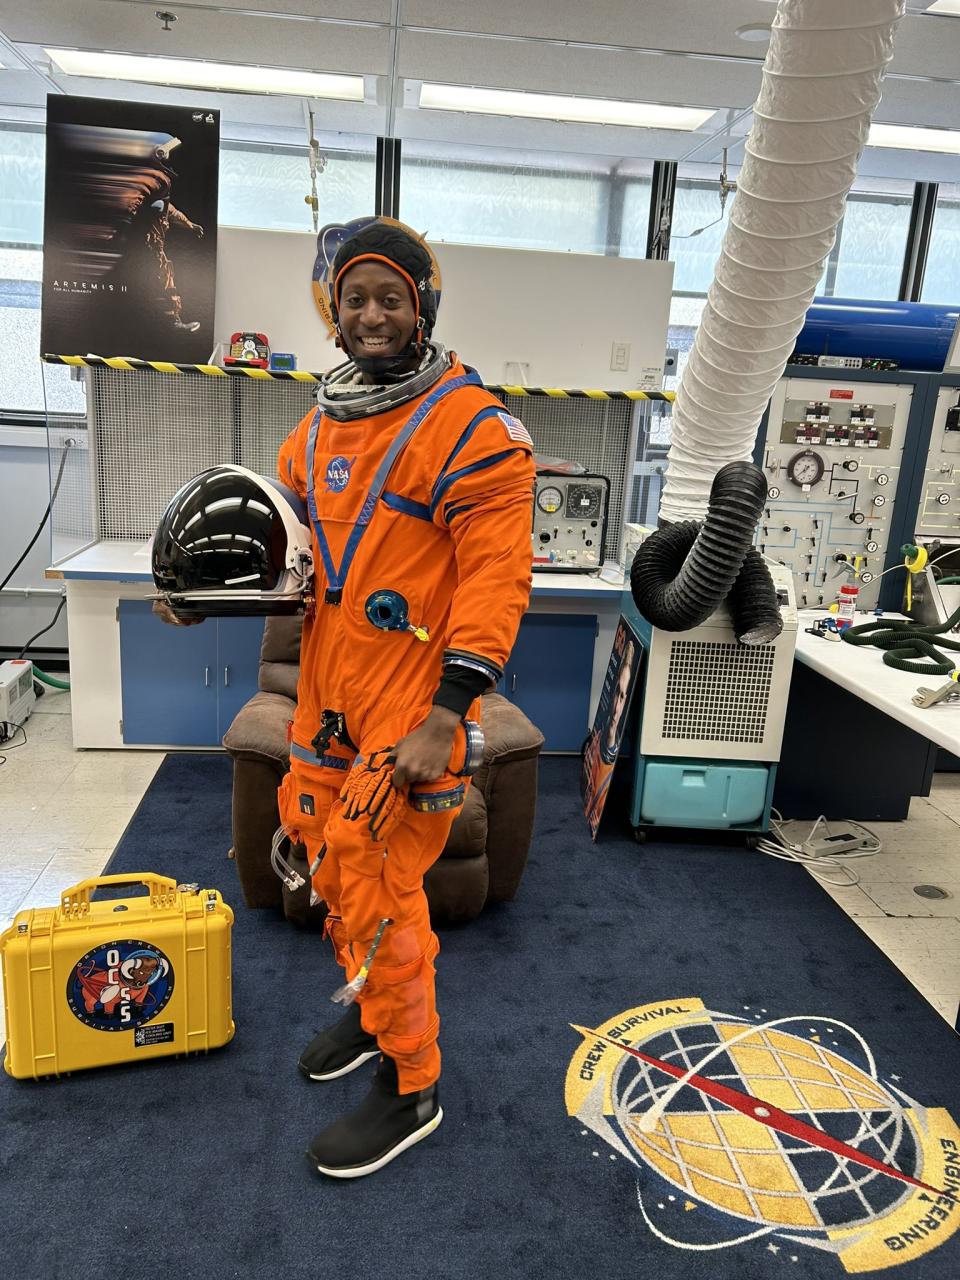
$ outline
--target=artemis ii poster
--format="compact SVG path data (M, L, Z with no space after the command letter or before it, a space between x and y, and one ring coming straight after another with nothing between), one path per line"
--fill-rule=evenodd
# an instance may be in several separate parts
M219 139L219 111L53 95L47 99L46 169L41 354L123 356L194 363L206 362L214 345Z

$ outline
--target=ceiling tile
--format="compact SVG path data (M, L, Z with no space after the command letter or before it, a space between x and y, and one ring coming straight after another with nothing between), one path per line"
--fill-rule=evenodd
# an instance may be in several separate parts
M751 106L760 86L760 64L744 65L666 55L573 48L548 44L531 45L523 41L505 41L403 31L400 38L398 64L401 77L438 82L699 106L722 107Z
M0 28L11 41L31 44L247 63L255 49L255 61L262 65L359 74L386 74L390 66L390 34L387 28L314 23L240 14L227 18L211 10L181 9L179 21L166 33L158 26L152 7L113 0L90 0L67 7L59 0L33 0L29 6L0 0Z
M447 143L457 140L462 146L480 146L604 156L614 158L641 158L678 159L690 146L690 135L675 131L569 124L547 121L402 109L397 111L396 132L399 138Z
M227 9L254 11L280 15L295 15L362 22L376 22L390 24L392 20L392 0L322 0L321 4L307 0L190 0L190 8ZM90 4L93 0L83 0L83 4ZM179 13L183 16L184 10L180 8Z
M954 128L960 126L960 86L954 83L929 83L888 78L883 85L882 99L875 113L875 119L881 122L933 127Z
M525 4L506 5L502 0L406 0L402 13L403 25L627 46L637 48L734 54L763 61L755 46L744 42L735 35L738 26L771 22L775 9L763 0L653 0L590 0L590 4L551 0L526 0Z

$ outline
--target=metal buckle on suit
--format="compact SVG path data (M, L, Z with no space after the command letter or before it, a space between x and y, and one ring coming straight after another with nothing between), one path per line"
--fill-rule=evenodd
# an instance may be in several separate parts
M340 744L352 750L356 750L347 732L344 714L326 709L322 712L320 729L311 741L311 746L318 757L326 752L332 740L336 739Z

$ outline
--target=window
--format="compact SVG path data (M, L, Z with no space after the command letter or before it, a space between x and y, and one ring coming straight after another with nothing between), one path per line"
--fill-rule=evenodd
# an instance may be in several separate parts
M44 365L40 360L40 306L41 296L45 143L43 132L0 127L0 242L0 392L0 411L85 413L84 384L72 380L69 368Z
M610 218L613 162L594 157L586 158L539 155L481 147L460 147L404 143L400 189L400 217L404 222L429 235L430 240L550 251L605 254L617 252L619 240Z
M651 178L647 176L639 178L629 177L623 180L623 196L619 256L644 258L646 254L651 190Z
M955 305L960 303L960 184L941 184L938 193L938 201L933 223L931 239L922 291L922 301Z
M849 197L834 248L829 257L824 279L818 292L842 298L896 300L899 294L913 199L914 183L892 179L881 180L859 179Z
M218 220L221 225L261 229L312 231L312 214L306 200L312 189L307 149L233 143L221 145ZM321 139L321 153L326 161L323 171L317 174L318 220L321 227L328 223L347 221L373 212L375 196L375 156L373 139L357 139L357 150L325 149Z
M45 141L43 132L7 129L0 125L0 192L4 193L0 205L0 243L40 246L43 238L43 213Z

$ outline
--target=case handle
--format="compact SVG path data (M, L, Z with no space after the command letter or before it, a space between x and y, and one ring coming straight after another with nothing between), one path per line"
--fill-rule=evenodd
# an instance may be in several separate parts
M90 894L97 889L105 886L143 885L148 888L151 901L169 896L175 898L178 892L177 881L171 878L151 873L127 873L88 878L63 891L61 895L61 911L65 913L85 913L89 907Z

